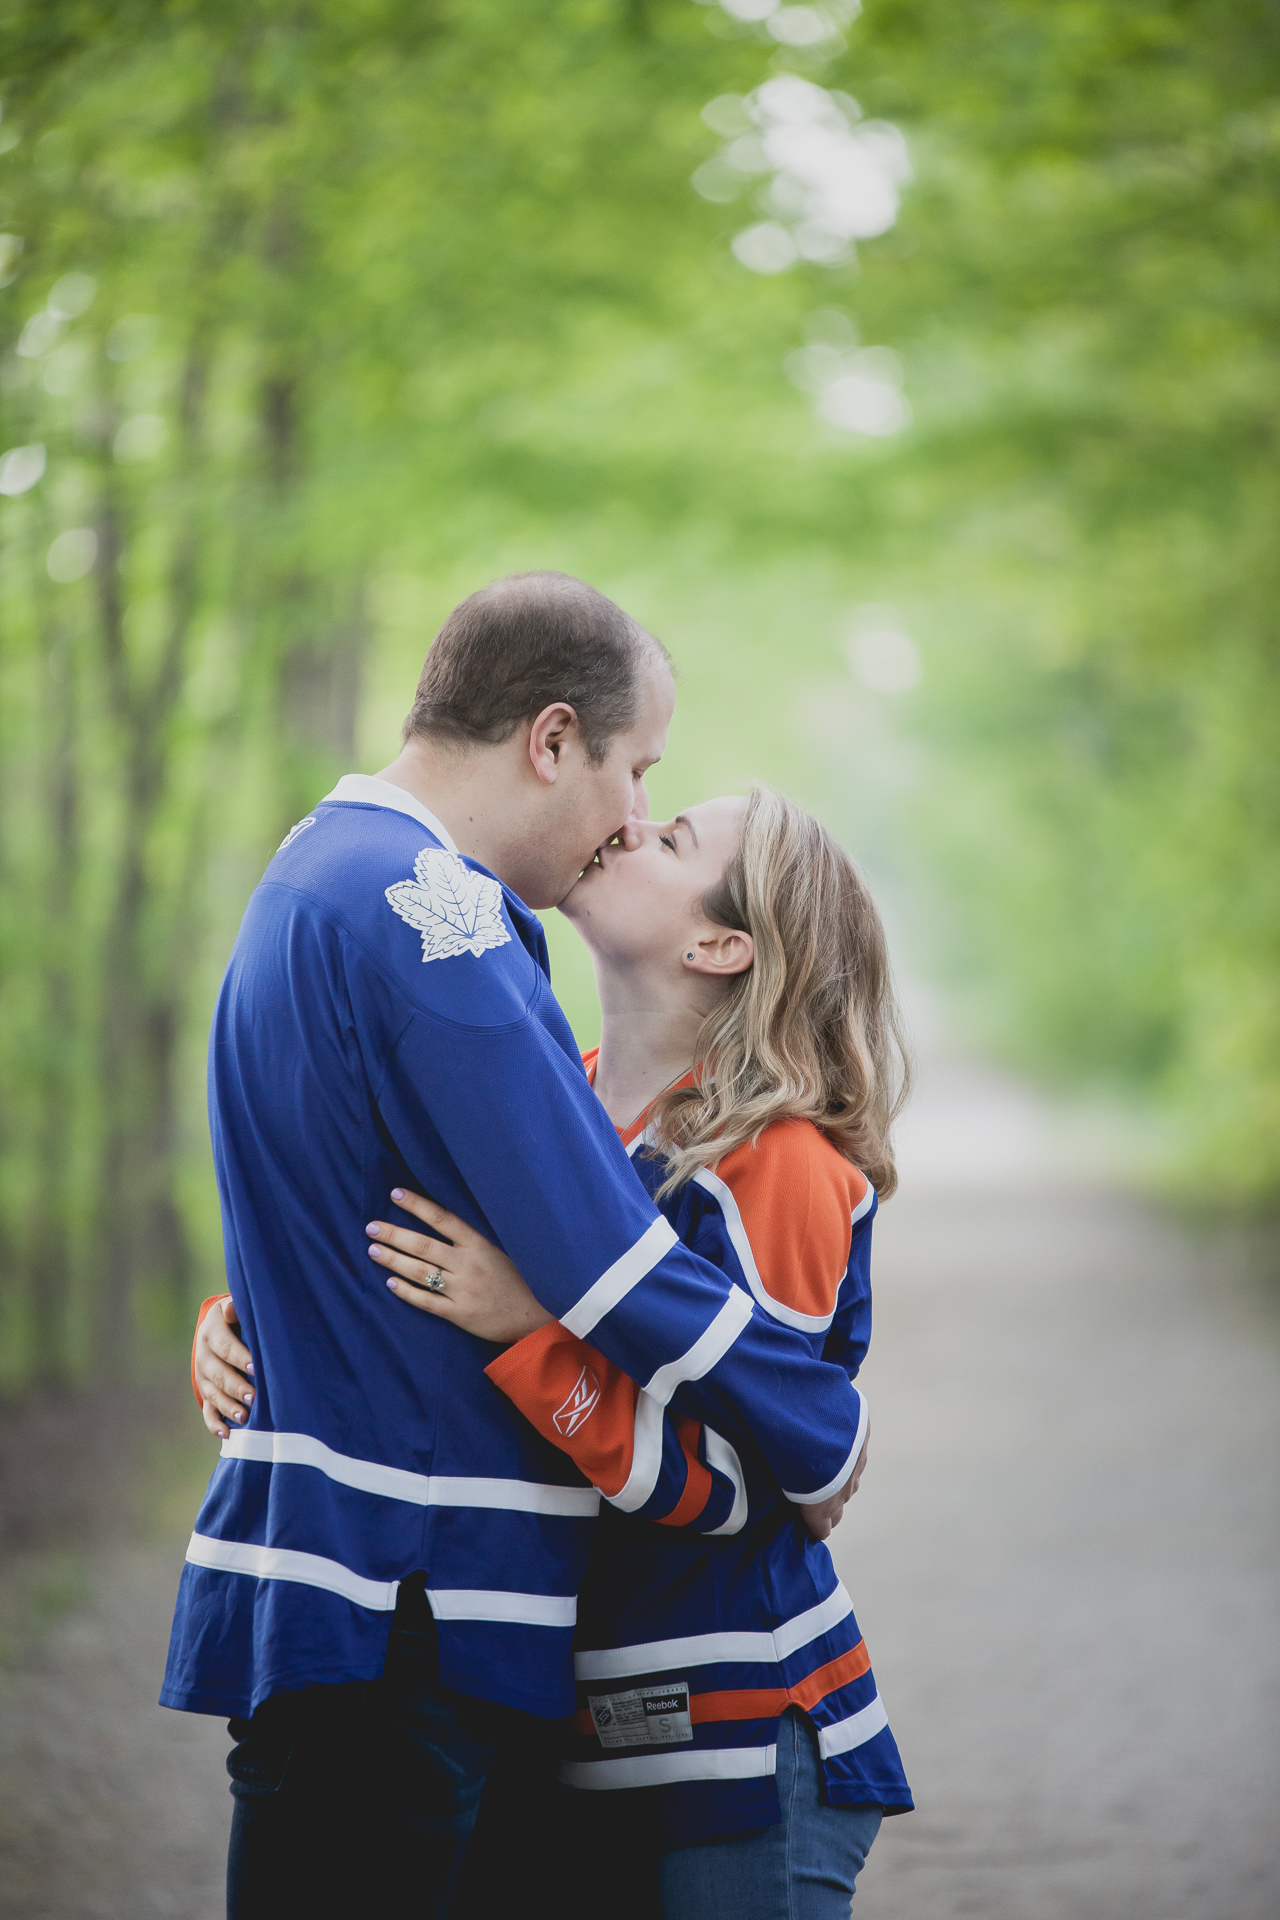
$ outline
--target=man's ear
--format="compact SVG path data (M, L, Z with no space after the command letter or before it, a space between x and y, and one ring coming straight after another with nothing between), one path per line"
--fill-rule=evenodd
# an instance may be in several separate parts
M746 972L754 962L754 939L745 930L730 930L717 927L685 947L681 962L687 971L715 978L729 978Z
M563 747L579 732L576 711L567 703L557 702L544 709L531 723L527 737L529 759L538 780L547 785L554 784L560 769Z

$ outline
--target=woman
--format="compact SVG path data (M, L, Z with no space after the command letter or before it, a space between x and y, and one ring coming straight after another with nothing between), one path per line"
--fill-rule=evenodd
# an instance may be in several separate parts
M488 1376L607 1498L579 1610L579 1710L562 1773L590 1828L656 1854L665 1920L843 1916L882 1815L912 1804L851 1606L831 1564L726 1406L722 1432L702 1428L652 1399L559 1322L546 1322L491 1363ZM856 1374L870 1334L869 1241L876 1201L896 1184L888 1136L904 1079L882 929L858 870L807 813L759 787L748 800L714 800L664 823L632 827L598 855L562 906L591 949L601 1000L603 1041L585 1065L643 1180L683 1241L724 1267L770 1319L807 1334L820 1356ZM530 1324L531 1298L511 1263L479 1235L426 1200L396 1193L433 1237L371 1222L369 1250L400 1299L493 1341ZM242 1411L219 1387L220 1368L197 1340L196 1374L213 1430ZM810 1516L819 1533L830 1528L831 1512Z

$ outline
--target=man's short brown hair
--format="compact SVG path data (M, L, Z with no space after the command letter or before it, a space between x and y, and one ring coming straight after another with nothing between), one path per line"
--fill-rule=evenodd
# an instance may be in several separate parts
M551 704L564 701L576 711L589 759L599 765L613 738L636 720L641 664L648 658L669 658L661 644L603 593L570 576L552 571L507 575L466 598L448 617L429 648L403 738L425 737L459 745L498 744Z

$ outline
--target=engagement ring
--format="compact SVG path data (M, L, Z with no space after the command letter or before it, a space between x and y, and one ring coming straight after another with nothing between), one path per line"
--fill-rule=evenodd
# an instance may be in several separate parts
M427 1274L421 1283L425 1289L437 1294L443 1294L445 1290L443 1275L441 1269L433 1268Z

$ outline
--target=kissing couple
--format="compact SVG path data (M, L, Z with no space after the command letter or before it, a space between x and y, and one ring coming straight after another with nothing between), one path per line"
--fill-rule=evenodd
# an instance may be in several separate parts
M860 872L813 817L764 787L650 821L644 775L663 753L676 692L665 648L599 591L564 575L538 572L501 579L459 605L430 646L398 757L377 776L349 775L288 834L251 898L217 1000L209 1052L209 1107L230 1293L202 1307L192 1364L206 1423L223 1441L182 1569L162 1704L230 1719L229 1920L397 1913L468 1920L592 1907L645 1920L844 1920L881 1818L913 1805L852 1606L824 1543L863 1472L869 1413L854 1380L869 1343L871 1222L896 1183L889 1133L906 1077L882 927ZM552 991L539 908L559 906L591 950L602 1010L602 1045L583 1059Z

